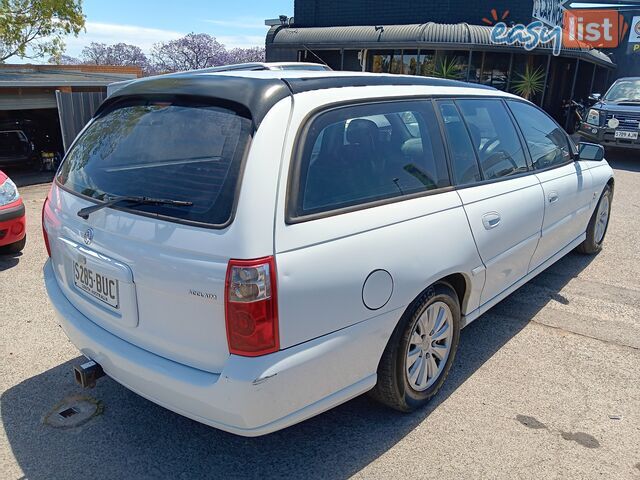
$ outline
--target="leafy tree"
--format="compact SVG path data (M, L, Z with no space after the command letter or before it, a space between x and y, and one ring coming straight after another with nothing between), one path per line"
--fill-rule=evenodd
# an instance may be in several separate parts
M64 44L63 37L71 34L76 35L84 28L85 18L82 12L82 0L0 0L0 63L4 63L8 59L15 56L22 58L33 58L49 56L59 56L64 50Z
M257 47L245 48L234 48L229 51L229 56L228 63L240 63L261 62L265 62L265 48L256 46Z
M100 65L131 66L139 66L145 73L149 73L152 69L149 60L140 47L124 43L120 43L112 45L93 42L82 50L81 59L83 64Z
M154 45L152 49L151 55L154 66L160 72L168 72L183 71L210 67L224 65L229 63L229 54L223 45L210 35L202 33L199 34L191 33L184 37L166 42L161 42Z
M53 56L48 59L48 63L52 64L67 65L78 65L83 62L78 58L67 55L61 54L62 55Z

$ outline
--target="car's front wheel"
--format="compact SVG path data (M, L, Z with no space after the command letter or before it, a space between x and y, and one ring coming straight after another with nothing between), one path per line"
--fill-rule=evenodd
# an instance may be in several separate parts
M423 406L438 392L447 376L458 346L460 331L460 306L456 292L447 283L438 283L428 288L412 305L402 317L386 347L379 365L377 383L371 393L375 399L395 409L407 412Z

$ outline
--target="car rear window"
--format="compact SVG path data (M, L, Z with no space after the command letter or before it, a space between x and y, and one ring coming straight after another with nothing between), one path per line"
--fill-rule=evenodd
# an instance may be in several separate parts
M231 220L243 159L252 135L252 122L248 113L239 106L223 105L186 98L137 99L117 104L97 117L70 150L56 179L62 187L75 193L101 201L113 196L140 196L193 202L193 206L183 207L164 205L130 205L124 202L115 207L129 211L179 221L224 227Z

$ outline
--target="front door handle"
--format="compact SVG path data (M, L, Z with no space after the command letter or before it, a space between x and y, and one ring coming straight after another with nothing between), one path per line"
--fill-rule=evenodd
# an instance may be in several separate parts
M500 215L496 212L490 212L483 215L482 219L484 227L488 230L492 229L496 227L500 224L501 219Z
M549 203L554 203L558 201L559 200L559 196L557 192L551 192L550 194L549 192L548 199Z

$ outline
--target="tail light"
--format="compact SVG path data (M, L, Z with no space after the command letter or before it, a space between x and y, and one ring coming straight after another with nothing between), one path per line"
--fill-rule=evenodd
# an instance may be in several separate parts
M225 317L229 350L233 354L248 356L260 356L279 350L279 340L276 275L274 258L271 256L254 260L230 260L227 268L225 294Z
M49 257L51 257L51 251L47 232L46 231L45 224L44 219L45 221L45 211L49 200L47 196L43 204L42 213L41 219L42 217L42 229L45 246Z

